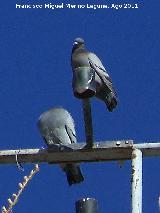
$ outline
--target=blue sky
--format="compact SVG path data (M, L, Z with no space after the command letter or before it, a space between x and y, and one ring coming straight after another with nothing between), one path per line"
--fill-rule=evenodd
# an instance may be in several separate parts
M84 4L100 4L123 3L119 0L83 1L72 0L68 1L13 0L1 2L0 15L0 96L1 103L0 121L0 149L33 148L40 148L45 145L37 129L37 119L42 112L52 107L63 106L71 113L75 121L78 141L85 141L81 101L73 97L71 85L72 74L70 64L70 54L74 38L81 37L85 39L87 48L95 53L101 58L113 81L118 94L119 102L116 110L112 113L108 112L103 102L93 99L92 104L94 132L94 141L133 139L136 143L145 142L155 142L160 140L159 127L160 119L159 112L160 100L159 96L160 84L160 62L159 58L160 42L160 29L159 0L150 1L129 0L125 3L138 3L138 9L101 9L97 10L85 9L69 9L65 8L56 10L46 9L16 9L16 4L43 4L48 3L57 4L61 3ZM130 163L128 160L121 169L117 162L103 163L89 163L81 165L85 178L84 184L68 187L64 174L57 165L40 164L40 171L27 187L15 208L13 212L21 213L44 212L53 212L70 213L75 212L74 202L83 197L93 197L97 199L99 204L99 212L103 213L110 212L121 212L126 213L130 212ZM143 213L158 212L158 198L160 194L160 158L143 159ZM25 172L19 172L16 165L1 165L0 204L6 206L6 200L12 193L17 191L17 186L24 176L29 173L33 165L24 165Z

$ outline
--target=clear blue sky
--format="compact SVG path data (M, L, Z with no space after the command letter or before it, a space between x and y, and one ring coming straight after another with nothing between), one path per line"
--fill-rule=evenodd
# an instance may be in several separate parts
M120 3L124 1L112 0L70 0L66 1L28 0L3 0L0 4L0 119L0 149L33 148L40 148L44 145L37 128L37 119L42 112L52 107L62 106L71 112L75 121L78 141L85 141L84 132L81 102L73 97L71 85L72 74L70 64L70 55L73 41L75 37L84 37L88 49L96 53L102 60L112 78L119 97L119 104L115 112L109 113L103 103L94 99L92 100L94 131L95 141L129 139L134 139L135 143L144 142L154 142L160 140L160 94L160 61L159 57L160 45L160 15L159 10L160 4L159 0L135 1L128 0L127 3L138 3L139 9L123 9L119 10L109 9L92 10L86 9L63 9L59 10L43 9L15 9L16 4L43 4L48 3L101 4ZM12 212L21 213L50 212L75 213L74 202L83 197L93 197L98 200L100 213L117 212L130 213L130 162L126 162L121 169L115 161L114 163L95 163L81 164L85 179L84 184L68 187L64 174L57 165L53 166L45 164L40 165L41 170L28 186ZM143 213L158 213L158 198L160 194L160 158L143 159ZM0 205L6 205L6 200L12 193L17 191L17 185L22 179L24 175L28 174L33 165L24 165L25 172L20 173L15 165L0 165Z

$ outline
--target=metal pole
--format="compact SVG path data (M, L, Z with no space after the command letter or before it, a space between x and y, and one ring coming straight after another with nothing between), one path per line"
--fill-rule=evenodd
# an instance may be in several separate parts
M97 200L93 198L85 198L78 200L76 203L76 213L98 213L98 207Z
M88 99L83 99L83 107L84 119L85 127L86 143L87 143L86 147L88 148L92 148L93 144L93 133L92 120L91 107L90 100Z
M141 150L137 149L133 149L132 156L132 174L131 178L132 188L132 195L131 193L132 201L132 213L142 213L142 154Z

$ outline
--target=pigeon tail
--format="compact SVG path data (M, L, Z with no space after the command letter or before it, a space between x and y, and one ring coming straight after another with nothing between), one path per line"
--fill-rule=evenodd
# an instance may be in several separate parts
M106 104L109 111L112 112L115 107L116 109L117 103L117 99L115 95L111 92L111 93L108 94L104 101L105 101Z
M80 168L79 165L73 164L67 164L64 169L65 172L67 176L67 180L69 185L76 184L80 183L80 182L84 181L84 177L83 176Z
M108 91L102 90L100 91L96 94L96 97L100 99L105 102L106 105L109 111L112 112L115 107L116 109L117 103L117 99L116 95L112 92L107 93L109 92Z

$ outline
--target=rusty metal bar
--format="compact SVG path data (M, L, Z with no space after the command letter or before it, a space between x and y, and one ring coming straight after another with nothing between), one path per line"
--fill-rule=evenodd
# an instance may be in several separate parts
M134 143L133 148L139 149L143 152L143 156L146 157L153 157L160 156L160 143L138 143L140 144L135 144Z
M86 147L88 148L92 148L93 144L93 131L92 120L91 107L90 100L88 99L83 99L82 104L83 102L83 109L84 119L85 127L86 143Z
M132 213L142 213L142 154L141 150L137 149L133 149L132 156L132 169L131 180L132 190L131 194L132 202Z
M131 159L132 141L116 141L112 142L94 143L94 145L92 149L86 149L86 144L84 143L74 144L66 146L56 146L51 149L29 149L7 150L0 150L0 164L7 164L16 163L16 159L19 163L38 163L43 162L52 163L75 162L88 162L105 161L109 161L122 159L124 160Z
M54 163L69 162L91 162L104 161L127 160L132 160L132 153L133 149L138 149L142 151L143 157L149 157L160 156L160 143L133 144L133 140L123 140L121 141L106 141L98 142L94 143L92 149L86 149L86 143L81 143L73 144L66 146L61 146L61 145L53 147L53 149L28 149L6 150L0 150L0 164L6 164L17 163L16 158L19 163L37 163L44 162L48 163L50 162Z

